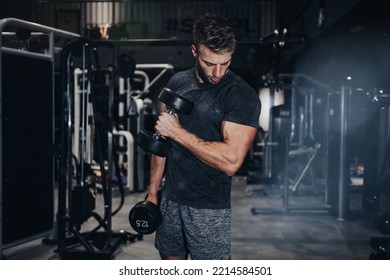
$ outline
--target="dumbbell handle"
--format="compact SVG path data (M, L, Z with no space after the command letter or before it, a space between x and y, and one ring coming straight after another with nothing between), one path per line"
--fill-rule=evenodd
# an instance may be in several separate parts
M174 114L175 111L174 108L170 107L167 107L167 113L171 115Z
M169 107L166 109L168 109L167 113L171 115L174 114L175 110L173 108ZM156 131L153 135L153 136L155 139L159 139L163 137L157 132Z

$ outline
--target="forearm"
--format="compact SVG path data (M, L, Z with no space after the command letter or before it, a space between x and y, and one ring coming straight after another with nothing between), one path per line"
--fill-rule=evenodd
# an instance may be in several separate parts
M153 155L152 154L151 161L151 168L150 173L151 171L149 186L148 190L151 195L156 195L159 187L164 176L166 158L160 157Z

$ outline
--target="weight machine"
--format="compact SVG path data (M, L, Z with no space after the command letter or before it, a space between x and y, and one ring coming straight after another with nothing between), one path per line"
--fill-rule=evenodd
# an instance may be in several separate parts
M290 100L283 105L271 108L270 131L264 142L259 144L264 146L265 170L266 178L260 178L259 182L264 181L282 185L282 212L286 213L294 211L320 211L333 213L340 220L346 220L349 215L349 179L348 144L347 137L350 119L350 104L351 94L349 86L343 86L337 91L305 74L279 74L279 81L291 80L291 91ZM323 175L325 184L324 199L321 204L301 205L290 205L290 194L298 191L305 176L310 174L314 162L321 152L322 157ZM304 88L299 88L297 82L302 80L326 92L325 98L322 94L322 99L326 101L327 106L324 111L323 120L320 124L324 131L323 135L315 139L313 131L313 92L308 91ZM304 166L296 170L294 176L291 175L292 161L296 157L303 158ZM254 215L276 211L254 207L250 211ZM298 106L296 98L298 88L303 95L303 106ZM312 188L316 179L312 177ZM251 193L254 187L249 185L250 191Z
M107 42L93 42L84 38L69 42L63 49L61 58L62 66L62 91L64 95L62 102L62 113L61 125L62 141L60 163L60 173L58 203L58 252L62 259L110 259L120 245L129 241L142 240L142 235L129 233L124 231L112 232L112 218L121 208L124 202L124 188L121 177L121 171L116 158L117 140L114 136L125 135L116 129L113 115L114 97L114 85L115 65L111 65L104 72L101 67L98 50L104 47L108 48L113 57L115 48ZM99 167L104 205L104 214L102 218L95 210L96 204L96 177L91 167L92 161L96 156ZM121 202L117 209L113 211L112 206L112 194L114 173L116 173L118 186L121 193ZM92 219L96 222L96 226L91 230L85 230L84 223ZM99 108L98 104L108 104L106 108ZM81 68L75 68L76 64L81 64ZM93 145L95 153L91 152ZM73 90L76 94L72 94Z

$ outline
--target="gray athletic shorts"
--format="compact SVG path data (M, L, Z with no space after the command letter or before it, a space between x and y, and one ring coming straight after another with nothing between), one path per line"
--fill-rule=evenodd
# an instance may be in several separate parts
M163 217L162 223L156 231L155 247L161 253L167 256L184 256L189 254L192 260L197 260L216 259L223 260L231 258L231 209L200 209L181 205L169 200L163 195L160 205Z

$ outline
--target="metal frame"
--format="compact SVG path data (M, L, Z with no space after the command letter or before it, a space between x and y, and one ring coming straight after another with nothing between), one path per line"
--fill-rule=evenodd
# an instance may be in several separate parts
M74 33L27 21L14 18L6 18L0 20L0 34L1 32L0 41L0 116L2 116L3 101L2 82L2 53L13 54L21 56L36 58L53 62L52 80L54 81L54 63L55 48L54 37L71 38L79 37L79 35ZM49 36L49 45L45 53L36 53L25 50L21 50L3 46L3 30L10 26L14 26L28 29L32 31L32 35L41 34L45 34ZM3 249L11 247L26 242L42 237L50 233L51 232L45 232L40 235L35 235L25 239L19 240L19 241L7 244L3 244L3 184L2 186L3 178L3 144L1 136L0 138L0 259L3 258ZM4 32L4 36L15 36L15 34L11 32ZM2 122L0 122L0 135L3 134ZM53 145L55 140L54 129L52 137ZM54 109L52 119L54 128L54 113L55 115ZM54 98L53 100L52 108L54 108ZM52 92L54 93L54 82ZM53 179L53 189L54 187L54 177ZM53 162L54 164L54 157Z
M339 98L340 119L338 124L340 129L340 133L336 136L340 144L340 152L337 159L338 168L337 187L337 208L336 215L338 220L343 221L349 219L349 200L348 169L348 141L347 137L350 123L351 89L347 86L341 84L339 92L317 80L305 74L298 73L296 74L280 74L279 79L294 79L293 83L298 79L303 79L326 91L328 99L327 116L325 120L325 124L326 132L324 138L324 143L317 143L308 160L306 165L293 185L293 191L296 190L300 182L310 166L320 146L324 146L325 152L326 162L328 162L329 149L328 145L329 133L329 97L335 97ZM284 137L284 142L281 147L284 151L284 170L283 193L282 211L285 213L292 211L330 211L332 206L328 202L329 183L327 174L325 179L327 183L324 204L322 207L293 207L289 205L289 186L288 177L289 155L292 153L289 150L292 135ZM274 211L268 211L267 209L251 208L252 215L261 214ZM311 108L305 113L312 114ZM277 143L269 143L273 146ZM312 103L309 99L305 101ZM310 126L308 131L311 132Z

